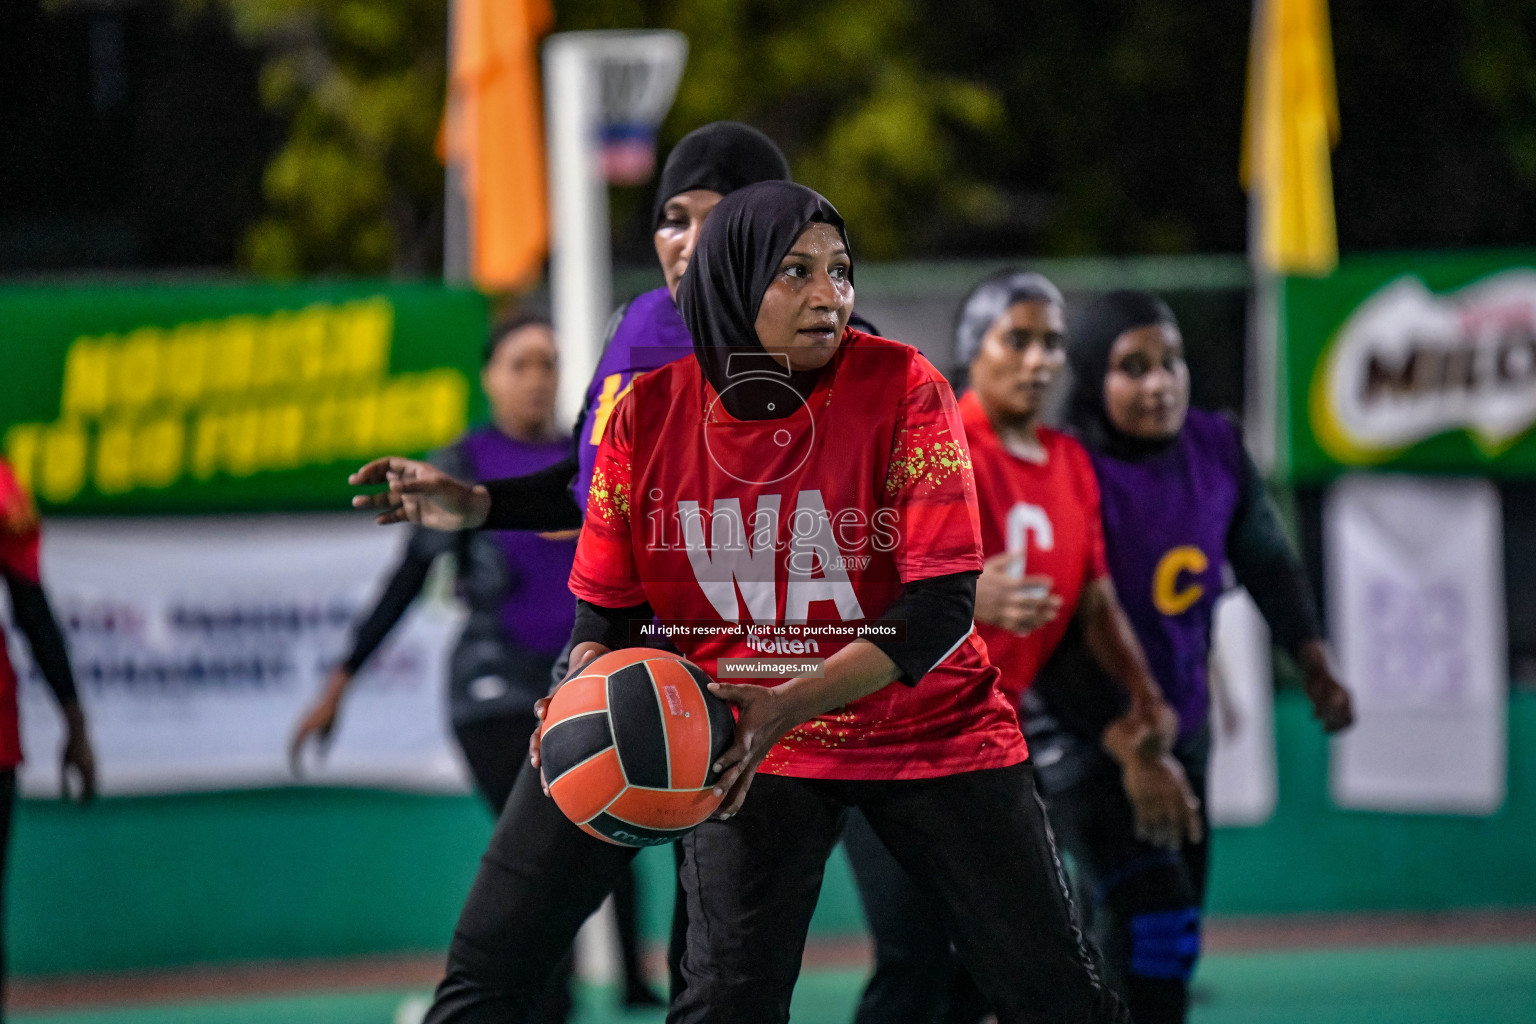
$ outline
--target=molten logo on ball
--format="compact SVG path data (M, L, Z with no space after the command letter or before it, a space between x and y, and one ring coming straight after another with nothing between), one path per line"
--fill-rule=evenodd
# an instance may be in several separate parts
M541 734L541 768L546 786L563 813L586 832L618 845L649 846L676 841L714 812L720 801L710 790L717 778L711 767L733 741L734 721L728 705L708 692L709 676L679 655L647 648L616 651L594 660L557 690L546 712Z

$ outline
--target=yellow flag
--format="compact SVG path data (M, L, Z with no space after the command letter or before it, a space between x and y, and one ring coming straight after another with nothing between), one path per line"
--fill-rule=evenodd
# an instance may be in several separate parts
M1330 163L1331 149L1338 139L1339 120L1326 0L1255 0L1241 176L1250 194L1250 254L1255 266L1279 274L1326 275L1337 265L1337 245Z
M473 283L490 290L520 289L530 284L540 271L549 247L549 224L538 51L538 39L552 27L554 18L550 0L454 0L449 93L442 140L446 162L462 171L468 208L469 271Z

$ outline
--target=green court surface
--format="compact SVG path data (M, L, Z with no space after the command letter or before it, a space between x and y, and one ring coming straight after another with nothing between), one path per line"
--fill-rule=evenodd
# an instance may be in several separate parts
M1372 949L1334 949L1213 955L1201 967L1191 1024L1446 1024L1471 1020L1483 1024L1529 1024L1536 1021L1536 943ZM13 1024L394 1024L402 1001L417 993L402 990L301 996L67 1012L32 1012L13 1015ZM798 985L791 1015L796 1024L848 1024L864 975L856 970L807 971ZM620 1014L606 989L583 988L574 1024L660 1024L662 1012Z

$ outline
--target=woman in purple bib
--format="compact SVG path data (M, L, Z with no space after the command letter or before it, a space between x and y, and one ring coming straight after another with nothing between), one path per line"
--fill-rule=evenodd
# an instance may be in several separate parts
M450 656L446 680L449 722L476 788L494 815L499 815L526 760L528 741L538 723L532 705L547 692L550 676L575 618L567 583L575 551L574 534L529 532L441 532L418 526L372 610L355 625L350 653L331 673L322 694L297 725L290 747L296 771L306 746L314 742L322 753L338 722L343 702L354 680L424 588L433 565L442 555L454 555L457 591L469 616ZM432 465L467 480L486 480L536 472L563 461L571 451L571 439L552 426L559 354L552 326L544 316L525 314L494 326L484 350L481 382L493 420L432 455ZM656 1006L661 1002L647 982L639 944L636 884L632 871L617 875L614 891L627 1006ZM568 958L547 987L536 1017L543 1024L568 1020L571 1012Z
M1226 564L1255 599L1277 642L1297 659L1317 717L1329 733L1352 723L1351 700L1330 669L1308 582L1235 425L1221 416L1189 408L1189 372L1177 323L1166 304L1148 293L1124 291L1105 294L1073 319L1069 355L1075 379L1068 412L1069 426L1089 450L1100 489L1109 575L1160 687L1179 717L1167 740L1196 793L1204 797L1210 744L1208 675L1212 622ZM1129 1002L1136 1024L1184 1021L1190 980L1200 950L1200 918L1207 872L1208 837L1167 849L1141 837L1118 771L1096 742L1106 723L1121 714L1125 691L1104 678L1080 639L1070 632L1025 699L1028 740L1056 833L1079 867L1109 975Z

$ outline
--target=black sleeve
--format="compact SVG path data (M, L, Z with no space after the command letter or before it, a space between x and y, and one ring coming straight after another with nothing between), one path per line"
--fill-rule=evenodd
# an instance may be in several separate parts
M34 659L61 707L66 707L78 702L78 694L63 635L52 612L43 587L38 583L6 573L15 623L27 639Z
M575 619L570 642L571 647L587 642L597 642L613 650L637 646L631 636L631 622L637 620L643 623L650 623L655 617L652 607L646 602L633 606L621 608L605 608L577 598Z
M1294 655L1303 643L1321 636L1319 619L1305 570L1285 534L1278 510L1266 491L1263 479L1254 463L1245 453L1245 471L1242 494L1226 540L1226 554L1238 582L1248 590L1270 627L1276 644Z
M975 590L979 572L965 572L914 581L905 585L893 603L875 624L904 623L904 641L869 634L865 637L895 662L901 673L898 681L913 687L964 640L974 627Z
M571 495L570 485L579 468L574 454L555 465L533 474L484 482L491 499L489 513L481 529L553 531L580 528L584 514Z
M382 643L424 587L432 565L436 558L452 549L461 534L418 528L413 530L405 552L375 606L355 629L352 650L341 666L349 673L354 675Z
M433 562L440 556L454 549L463 534L416 527L412 531L405 552L375 606L354 630L352 650L340 666L350 674L355 674L382 643L423 588ZM461 446L455 443L432 454L430 461L443 471L462 479L470 474L470 464Z

